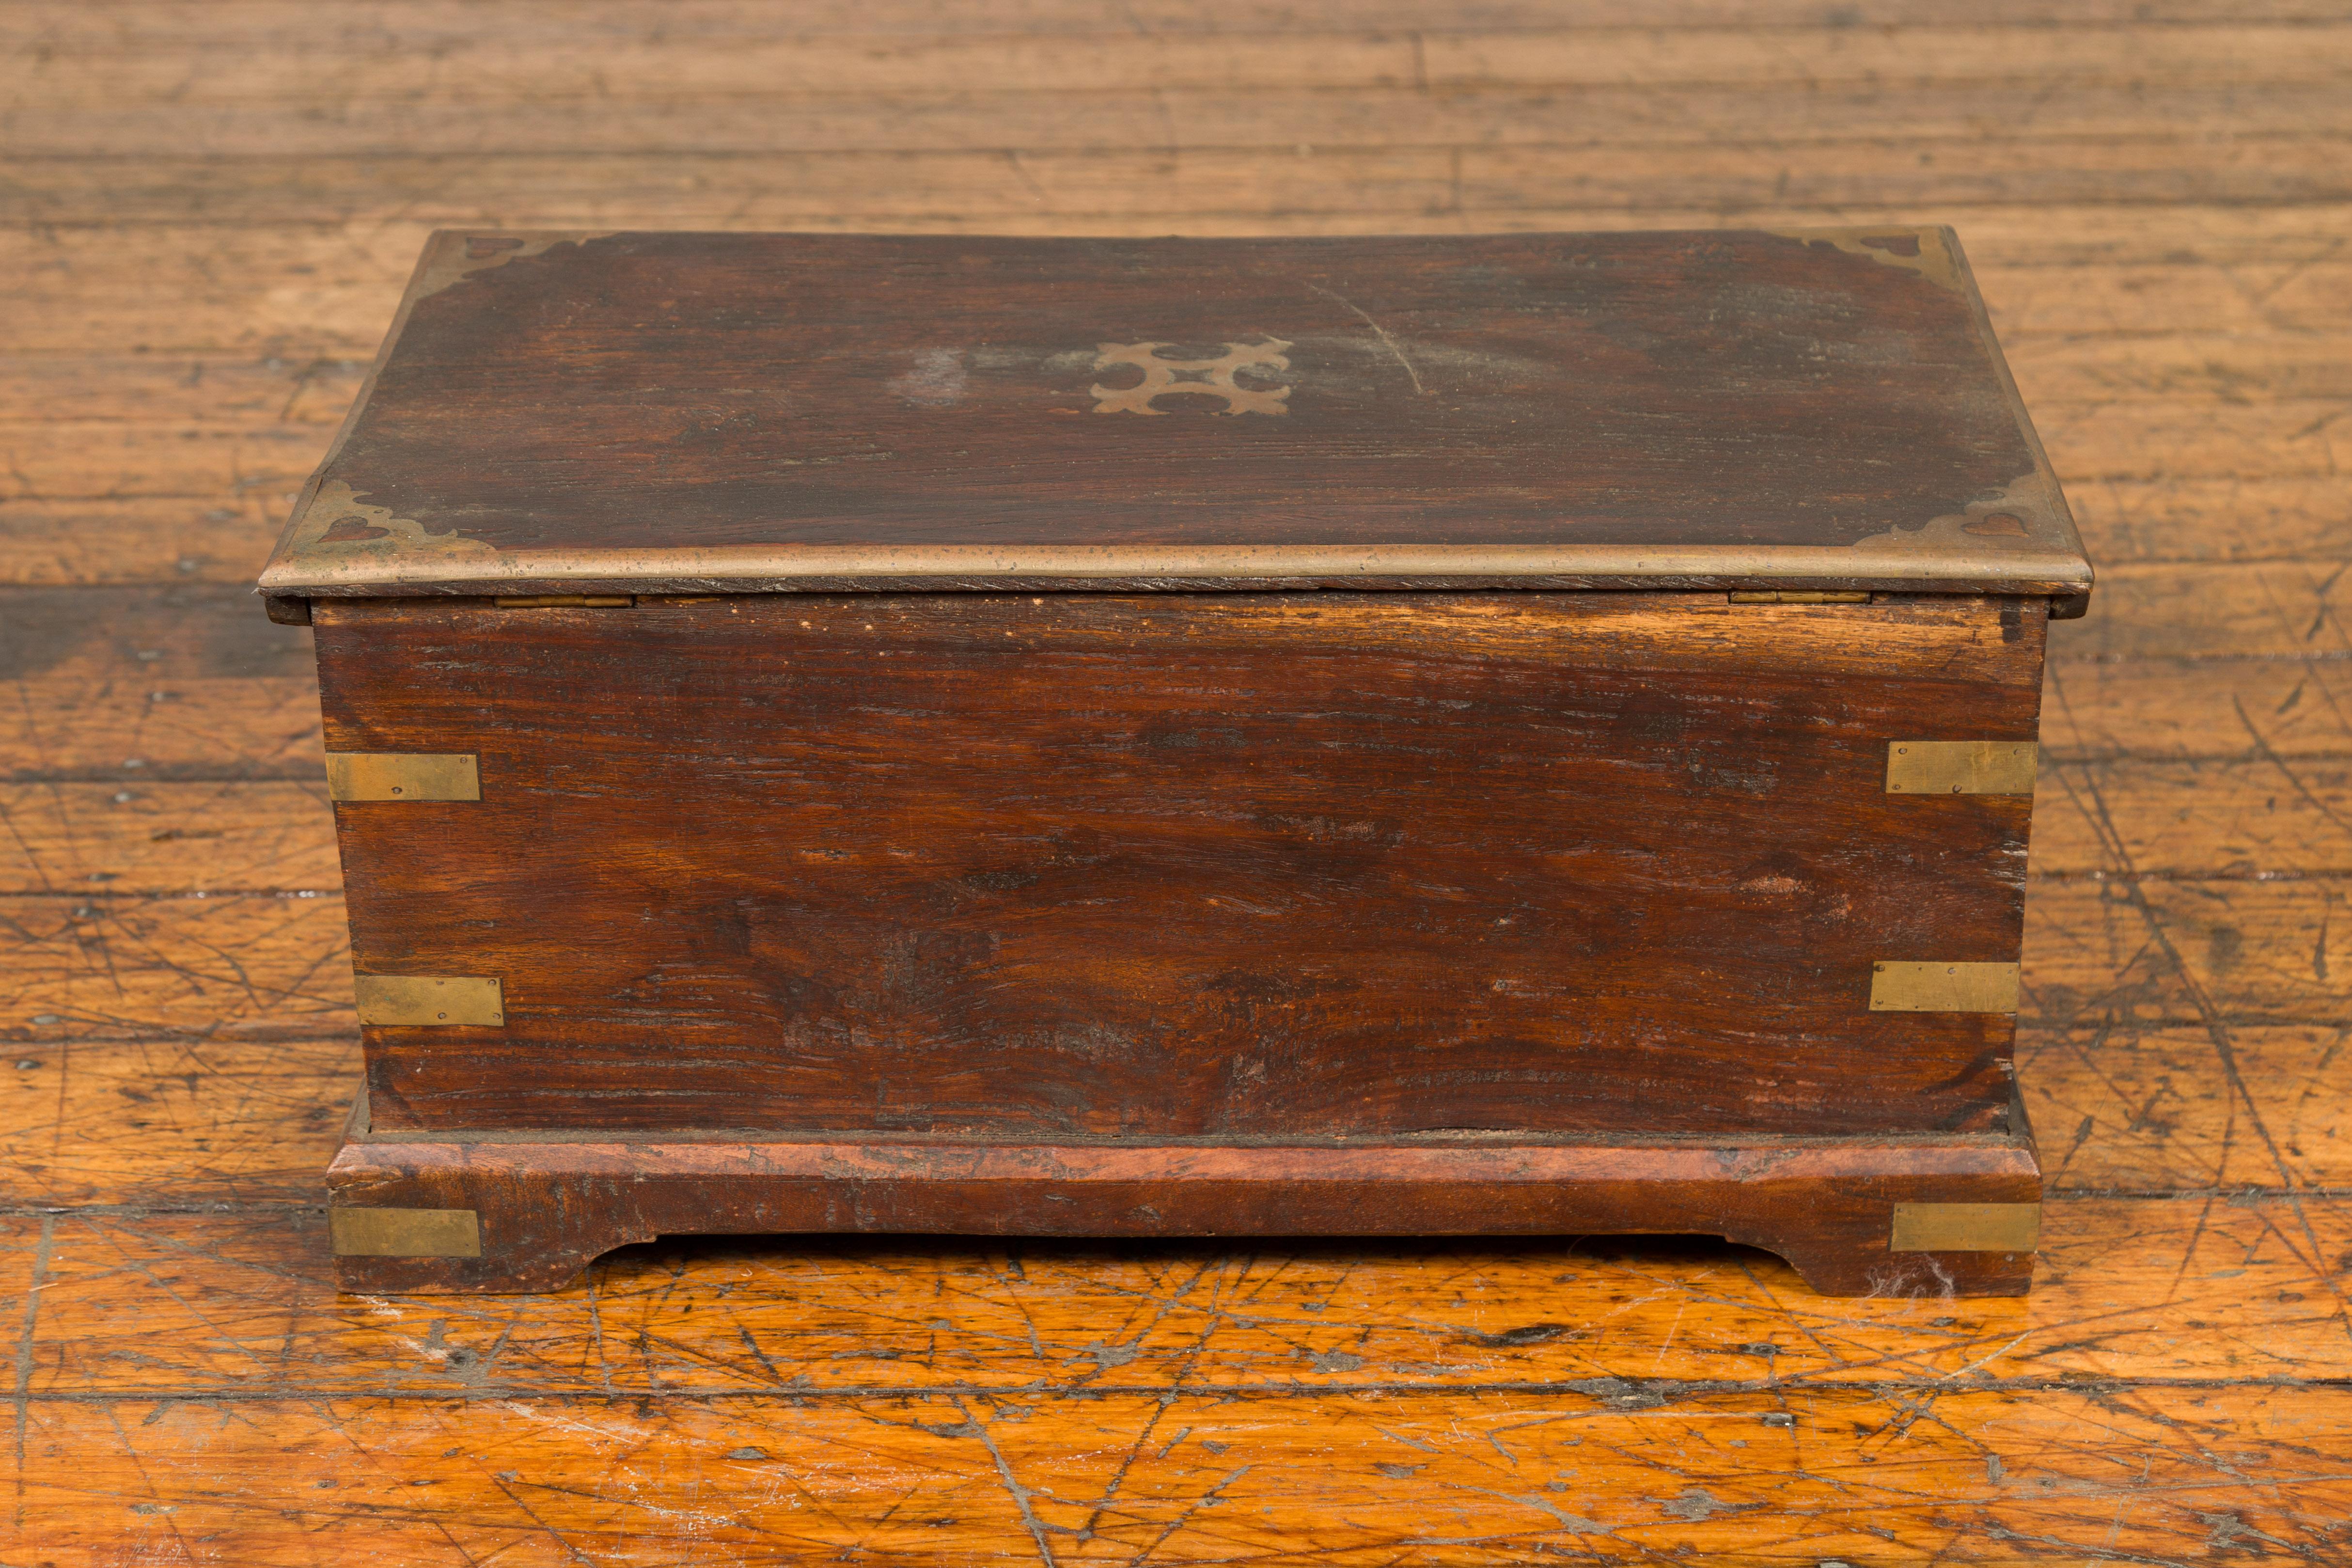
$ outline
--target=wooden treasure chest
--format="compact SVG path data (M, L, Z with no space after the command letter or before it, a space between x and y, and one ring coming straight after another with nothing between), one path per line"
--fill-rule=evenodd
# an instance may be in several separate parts
M274 617L314 625L366 1077L329 1185L340 1279L355 1290L484 1291L554 1289L604 1249L667 1233L869 1231L1093 1236L1705 1233L1774 1250L1825 1292L2020 1293L2030 1282L2041 1177L2014 1083L2011 1045L2046 623L2083 611L2092 574L1951 233L1932 228L1385 238L1114 240L684 234L440 234L430 242L377 364L260 583Z

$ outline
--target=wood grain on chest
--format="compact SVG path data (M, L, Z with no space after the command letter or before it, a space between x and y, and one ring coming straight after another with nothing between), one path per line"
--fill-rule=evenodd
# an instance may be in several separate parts
M1087 241L1083 239L767 234L437 234L429 244L374 372L262 579L273 599L421 594L898 588L1263 586L1836 587L2083 596L2090 570L1948 229Z
M477 754L480 801L340 805L357 964L363 973L496 976L505 988L503 1028L370 1030L372 1110L377 1128L780 1129L919 1136L1286 1140L1725 1131L1790 1133L1991 1129L2009 1105L2007 1016L1870 1011L1876 960L2015 961L2030 796L1889 795L1887 744L1909 737L2031 740L2038 713L2042 606L1970 599L1843 605L1736 605L1698 595L748 597L604 608L498 609L479 602L322 605L319 636L330 750Z

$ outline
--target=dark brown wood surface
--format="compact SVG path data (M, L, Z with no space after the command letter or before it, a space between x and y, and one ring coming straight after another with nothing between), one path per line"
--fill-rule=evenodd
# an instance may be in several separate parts
M916 0L807 0L783 37L773 7L373 0L357 6L98 1L7 7L0 279L0 638L53 627L2 682L0 1342L13 1396L0 1447L0 1540L32 1563L469 1563L904 1562L1388 1563L1412 1560L1912 1563L2330 1562L2350 1550L2345 1257L2352 1253L2352 944L2342 416L2352 363L2352 28L2334 0L1867 0L1851 9L1727 0L1428 6L1177 0L942 9ZM2053 1183L2030 1300L1828 1300L1769 1256L1713 1243L1601 1241L1096 1244L791 1237L632 1247L562 1294L465 1302L335 1293L318 1186L361 1069L307 632L253 616L250 581L348 402L433 226L1256 234L1917 223L1958 222L1998 328L2103 574L2088 620L2052 627L2018 1060Z
M552 243L454 234L436 242L389 359L325 478L421 526L424 553L450 543L592 552L795 543L1008 545L1362 543L1845 544L1951 514L2034 473L2037 464L1939 237L1904 231L1864 245L1707 229L1686 233L1230 240L622 234ZM1097 363L1102 346L1157 342L1170 360L1203 361L1273 339L1286 363L1235 373L1240 389L1290 389L1267 413L1240 412L1201 380L1173 382L1151 416L1098 411L1094 387L1136 387L1143 369Z
M501 1027L369 1029L371 1107L377 1129L780 1129L1000 1138L1271 1139L1585 1133L1874 1134L1995 1129L2010 1105L2011 1019L2000 1014L1870 1012L1874 961L2015 962L2022 916L2028 796L1890 795L1886 748L1901 739L2032 740L2040 701L2043 603L1933 598L1885 605L1728 605L1722 595L755 595L606 608L499 609L484 601L321 602L316 613L329 751L478 754L480 802L350 802L337 807L357 968L369 974L491 975L505 991Z

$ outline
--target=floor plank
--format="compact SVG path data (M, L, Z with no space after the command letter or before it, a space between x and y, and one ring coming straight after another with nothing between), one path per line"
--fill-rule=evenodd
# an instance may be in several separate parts
M2077 74L2056 97L2040 73L1888 80L1829 77L1802 86L1786 76L1706 84L1706 92L1672 92L1629 76L1600 81L1413 82L1381 68L1348 73L1322 85L1291 76L1209 70L1142 88L1073 68L1071 91L992 90L987 74L953 97L931 97L869 79L810 93L752 73L750 86L679 89L676 76L703 73L729 57L719 49L672 65L661 79L631 79L656 52L641 46L574 59L575 74L594 73L605 90L581 85L520 101L451 77L514 71L506 63L474 62L471 74L415 68L423 80L294 81L281 63L212 59L194 77L183 54L122 62L52 58L37 91L7 123L16 158L269 157L295 136L314 153L347 157L459 155L494 146L509 154L633 153L649 146L700 154L909 153L956 148L1194 153L1238 149L1521 146L1562 151L1697 149L1771 125L1777 143L1826 150L1890 142L1948 157L1991 141L2139 137L2200 168L2226 155L2180 137L2184 123L2239 137L2352 131L2339 82L2327 75L2280 82L2258 96L2176 77L2152 95L2147 79ZM1409 63L1410 44L1341 42L1331 59ZM816 49L792 47L802 70L825 70ZM1268 53L1258 39L1234 38L1224 54ZM1297 49L1320 55L1322 40L1300 39ZM1777 54L1768 36L1752 58Z
M247 585L185 581L169 586L68 587L0 592L0 775L19 782L269 779L317 780L321 774L318 689L309 630L268 623ZM135 534L115 539L116 551L133 552Z
M2352 730L2347 729L2347 712L2352 710L2352 665L2333 655L2109 660L2068 658L2062 645L2045 676L2042 736L2045 762L2075 762L2113 757L2189 760L2337 758L2352 754Z
M304 890L280 894L193 894L181 898L125 898L104 894L0 899L0 931L7 938L0 984L0 1042L164 1037L304 1037L354 1029L347 927L340 892Z
M1633 17L1609 0L1039 0L1001 5L631 0L0 2L0 1303L18 1419L0 1443L0 1508L41 1563L895 1562L1525 1563L1544 1556L1738 1563L2333 1561L2352 1555L2347 1297L2352 1290L2351 655L2335 597L2352 548L2340 478L2352 379L2352 16L2320 0L1662 0ZM340 1299L328 1288L318 1181L356 1082L357 1047L307 631L264 621L248 582L357 385L423 237L433 226L1334 234L1956 221L2103 577L2088 619L2053 626L2018 1069L2053 1189L2035 1295L2023 1300L1824 1300L1769 1256L1706 1240L1026 1246L899 1239L708 1238L625 1248L571 1293L500 1300Z
M297 53L281 36L207 36L142 45L136 30L77 48L69 35L49 33L17 108L34 151L47 151L32 121L88 136L147 102L182 107L178 124L201 129L207 105L286 101L493 98L531 108L584 100L616 106L645 99L809 98L933 91L942 83L1057 82L1101 92L1410 87L1439 91L1485 86L1706 88L1757 83L1811 86L1918 79L2042 83L2210 81L2252 77L2271 84L2333 83L2352 71L2352 27L2337 20L2138 27L2069 25L1694 29L1633 26L1468 30L1150 33L1114 24L1090 35L1015 31L890 39L746 29L720 37L648 27L619 39L562 28L478 39L447 37L434 49L382 52L361 72L289 72ZM121 150L161 153L181 144L163 138Z
M2352 1025L2263 1026L2224 1020L2143 1026L2122 1011L2068 1026L2023 1028L2018 1042L2019 1082L2042 1152L2047 1184L2057 1192L2160 1194L2315 1188L2342 1191L2352 1180Z
M2289 1198L2072 1199L2051 1206L2032 1298L1845 1300L1815 1297L1777 1258L1716 1241L1558 1240L1109 1244L835 1237L691 1239L625 1248L593 1269L594 1320L583 1318L581 1295L395 1300L336 1295L316 1207L221 1215L182 1211L60 1215L49 1231L37 1351L26 1387L35 1399L691 1394L1019 1388L1040 1396L1119 1388L1390 1390L1575 1386L1596 1380L1774 1390L1878 1383L1928 1390L2085 1380L2287 1380L2342 1354L2348 1329L2336 1261L2352 1243L2352 1195Z
M47 357L95 353L187 358L235 353L294 361L371 357L432 223L415 216L360 226L158 224L93 228L0 227L0 354ZM1409 228L1455 228L1452 154L1410 151L1265 158L1242 153L1184 159L976 154L893 156L887 173L853 157L812 159L811 175L781 165L768 173L835 227L907 228L954 196L960 211L995 211L1011 232L1052 232L1044 219L1057 204L1123 232L1165 231L1171 218L1218 208L1223 183L1284 210L1321 210L1341 195L1360 213L1385 190L1429 220ZM2324 247L2322 256L2284 252L2223 269L2201 261L2119 262L2097 268L2007 264L1992 247L1971 251L1972 263L2003 340L2172 337L2187 329L2211 333L2352 333L2352 258ZM551 190L530 200L518 226L550 226L572 216ZM1641 161L1611 156L1611 179L1643 181ZM1772 180L1771 164L1750 156L1742 177ZM1523 189L1532 173L1482 173ZM1076 205L1093 189L1110 205ZM1020 193L992 204L993 186ZM782 211L767 226L798 226ZM2263 155L2252 143L2239 143L2247 159ZM2338 149L2331 167L2352 169Z
M321 1202L320 1173L331 1160L360 1079L360 1052L356 1028L327 1037L240 1038L233 1033L147 1040L59 1039L0 1046L0 1211L131 1206L146 1211L248 1209L256 1205L317 1207Z
M100 0L61 10L35 0L7 0L0 7L0 36L51 47L143 47L273 44L310 53L364 42L387 49L427 50L457 42L498 38L544 42L552 32L632 42L657 33L727 41L775 37L777 28L765 12L733 0L678 0L653 16L630 0L520 0L491 9L456 0L363 0L324 13L302 0L230 0L193 9L175 0ZM895 40L1009 33L1040 36L1102 33L1105 13L1091 0L1025 0L1019 5L941 6L936 0L804 0L793 8L792 33L802 37L883 36ZM1432 12L1419 0L1327 0L1307 6L1291 0L1129 0L1118 14L1122 28L1147 35L1205 32L1322 34L1336 30L1413 30L1432 27ZM1983 0L1969 15L1984 25L2187 25L2341 20L2340 8L2323 0ZM1949 22L1950 9L1931 0L1879 0L1825 12L1813 0L1658 0L1641 17L1649 27L1850 29ZM1450 31L1622 26L1624 9L1613 0L1468 0L1436 17Z
M2177 1563L2242 1539L2291 1559L2323 1562L2344 1552L2352 1493L2340 1457L2352 1443L2352 1399L2340 1389L2153 1384L2111 1390L1802 1390L1698 1394L1664 1403L1645 1392L1194 1393L1108 1390L1065 1405L1024 1388L836 1397L172 1400L32 1403L20 1517L58 1563L104 1562L126 1538L190 1553L231 1542L245 1563L375 1557L403 1563L795 1563L844 1552L868 1563L1249 1563L1268 1564L1514 1563L1548 1552L1599 1563L1654 1561L1686 1551L1718 1563L1919 1561L2014 1563L2033 1556Z
M342 885L323 770L309 781L224 782L48 783L0 786L0 892L21 894L159 894L335 891Z

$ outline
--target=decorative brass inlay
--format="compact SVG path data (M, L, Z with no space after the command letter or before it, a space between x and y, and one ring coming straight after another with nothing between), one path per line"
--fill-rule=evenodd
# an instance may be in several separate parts
M1727 595L1731 604L1867 604L1872 595L1865 591L1771 590L1768 591L1734 591Z
M1890 520L1885 531L1856 542L1855 551L1884 551L1940 558L2028 556L2048 552L2080 553L2069 509L2055 483L2037 468L1966 503L1961 510L1934 517L1914 525Z
M1893 1252L2032 1252L2036 1249L2041 1215L2040 1204L1895 1204L1889 1246Z
M478 1211L333 1206L329 1212L331 1253L338 1257L430 1258L480 1258L481 1250Z
M328 752L325 761L331 799L337 802L415 801L478 801L480 797L477 754L429 754Z
M457 531L431 533L416 520L399 517L387 508L363 502L348 483L333 479L320 486L291 526L288 539L292 551L308 558L354 563L368 562L412 562L419 556L460 558L478 572L499 556L492 546Z
M2020 964L2013 963L1954 963L1884 961L1874 963L1869 1005L1872 1011L2014 1014L2018 1007Z
M409 289L409 304L446 289L475 273L541 254L560 245L572 245L609 237L617 231L538 231L526 235L443 235L424 258Z
M1290 363L1283 352L1293 344L1283 340L1268 339L1257 343L1225 343L1226 354L1212 360L1174 360L1160 357L1155 351L1171 345L1158 342L1101 343L1092 368L1100 372L1119 365L1134 365L1145 372L1142 383L1131 388L1115 389L1097 384L1088 389L1097 401L1096 414L1124 412L1158 416L1166 412L1150 406L1157 396L1179 393L1202 393L1224 399L1223 414L1286 415L1290 386L1256 390L1240 386L1234 378L1239 370L1255 365L1286 371Z
M362 1024L381 1026L504 1026L502 981L493 977L362 974L354 975L358 1014Z
M1889 592L1916 582L1944 591L2053 595L2078 614L2093 580L2062 498L2044 464L2008 486L1921 523L1887 516L1879 533L1847 545L1297 543L1230 546L761 544L621 548L495 547L449 525L440 532L365 500L343 480L324 480L305 500L260 580L265 595L284 601L448 589L474 595L561 593L849 592L874 588L1025 590L1030 584L1226 587L1289 577L1376 587L1530 583L1562 588L1686 588L1695 575L1727 587L1865 583ZM1288 342L1230 344L1222 360L1159 360L1154 343L1099 345L1098 368L1134 363L1144 382L1125 391L1097 386L1097 411L1158 414L1156 396L1191 390L1223 397L1226 412L1284 413L1288 388L1246 389L1232 381L1244 361L1286 370ZM588 232L444 235L427 251L392 332L418 301L484 269L605 237ZM1964 265L1943 230L1870 226L1771 232L1838 248L1966 292ZM341 437L321 471L335 471ZM1999 350L1979 319L1997 370Z
M1889 742L1885 789L1887 793L2032 795L2035 790L2039 744L2032 742L1958 741L1906 741Z
M1941 228L1776 228L1766 232L1811 243L1826 243L1846 252L1913 271L1941 287L1958 292L1963 290L1958 264Z

